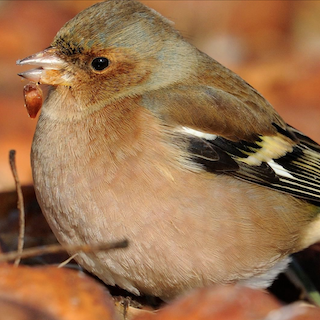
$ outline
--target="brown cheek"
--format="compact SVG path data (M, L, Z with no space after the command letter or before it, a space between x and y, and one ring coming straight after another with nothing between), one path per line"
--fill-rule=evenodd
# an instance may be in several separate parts
M35 118L39 110L41 109L43 100L43 96L41 88L37 84L33 83L28 83L30 84L25 85L23 90L25 103L25 106L29 115L31 118Z

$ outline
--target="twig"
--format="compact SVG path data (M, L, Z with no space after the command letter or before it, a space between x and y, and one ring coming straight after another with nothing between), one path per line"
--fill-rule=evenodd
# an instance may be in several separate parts
M0 254L0 262L5 262L14 260L18 258L26 258L46 254L58 253L68 251L78 251L88 253L94 252L111 250L112 249L125 248L129 245L127 240L123 240L121 241L114 242L107 244L96 244L70 245L66 245L62 247L61 245L57 244L40 247L30 248L24 249L21 253L17 251Z
M17 207L19 211L19 232L18 241L17 252L19 255L15 258L14 265L17 266L19 265L21 259L20 256L22 253L24 245L25 227L25 220L24 201L21 186L17 172L15 160L15 156L16 152L15 150L10 150L9 155L9 161L11 169L14 179L15 182L18 199L17 203Z
M76 253L74 254L64 261L58 265L58 268L62 268L66 265L78 255L78 253Z

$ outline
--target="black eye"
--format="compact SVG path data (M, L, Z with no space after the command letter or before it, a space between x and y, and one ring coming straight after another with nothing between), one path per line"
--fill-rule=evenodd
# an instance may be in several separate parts
M99 57L94 59L93 59L91 64L94 70L98 71L102 71L103 70L109 66L109 60L107 58L103 57Z

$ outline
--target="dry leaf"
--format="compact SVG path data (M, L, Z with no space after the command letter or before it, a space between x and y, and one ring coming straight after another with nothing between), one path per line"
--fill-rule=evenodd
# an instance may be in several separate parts
M68 269L58 269L55 267L29 267L23 266L15 267L11 265L0 265L0 297L11 300L13 303L22 304L27 307L34 309L35 312L46 313L50 317L55 317L60 320L115 320L115 312L112 299L106 290L92 279L81 272Z
M238 286L214 286L196 290L187 296L179 299L161 310L155 315L146 314L136 317L134 320L200 320L216 319L223 320L246 320L263 319L268 315L270 311L278 309L281 305L268 293L261 291Z

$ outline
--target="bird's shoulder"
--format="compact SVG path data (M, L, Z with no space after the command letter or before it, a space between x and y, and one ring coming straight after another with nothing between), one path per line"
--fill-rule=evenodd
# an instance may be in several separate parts
M248 92L243 99L214 86L202 85L195 86L187 85L179 85L169 90L165 89L159 92L144 97L143 104L161 119L164 124L174 133L178 140L182 138L185 141L184 145L191 160L200 165L204 171L216 174L227 174L257 184L261 185L316 203L320 203L320 192L319 188L320 174L320 146L301 132L286 124L269 103L254 90L250 92L250 87L244 87Z

